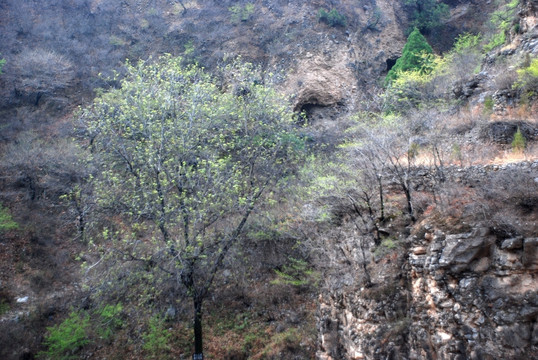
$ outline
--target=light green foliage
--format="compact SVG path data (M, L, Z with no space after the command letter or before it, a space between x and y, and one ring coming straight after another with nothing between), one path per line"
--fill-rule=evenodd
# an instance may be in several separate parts
M388 85L383 96L383 108L386 114L405 114L411 109L432 107L443 108L449 103L445 100L447 88L446 84L451 80L446 79L451 77L451 66L449 57L442 57L431 54L422 54L422 68L418 70L410 70L398 73L398 77Z
M395 240L391 238L384 238L374 252L375 257L381 257L393 251L398 245L396 241L397 240Z
M303 334L296 328L289 328L284 331L279 333L274 334L268 342L262 352L262 359L271 359L278 358L279 354L283 348L293 349L294 347L298 347L303 338L302 339Z
M147 331L142 335L144 343L142 348L147 352L148 358L155 359L166 359L168 353L170 349L169 342L172 334L165 328L163 320L156 316L153 316L150 320Z
M281 270L274 270L278 277L271 283L276 284L284 284L296 286L315 286L319 280L319 274L314 271L309 265L306 261L289 257L289 264L283 266Z
M3 66L5 65L6 61L6 60L2 58L1 60L0 58L0 74L2 74Z
M440 1L434 0L405 0L405 4L413 9L411 20L411 28L417 28L423 32L428 33L432 30L440 26L442 22L449 14L449 6Z
M108 339L112 337L115 331L123 327L124 323L121 317L121 314L123 310L123 305L119 303L115 305L106 305L98 311L99 319L98 318L99 324L97 330L100 337L104 339Z
M485 52L488 52L502 45L506 42L506 35L504 31L496 34L492 36L492 37L488 43L483 48Z
M432 54L433 50L424 37L420 32L418 28L415 28L410 34L402 51L402 55L388 73L385 79L385 84L388 85L399 77L403 72L416 71L423 74L429 71L427 58L423 54Z
M192 40L189 40L184 46L184 55L189 55L193 53L195 49L194 45Z
M455 82L462 81L475 73L479 72L483 57L484 57L481 46L482 36L478 34L465 33L458 36L455 41L452 49L445 55L446 63L446 71Z
M523 152L526 146L526 143L525 138L518 127L517 131L514 135L514 136L513 140L511 144L512 148L513 151L519 153Z
M481 36L466 33L456 38L453 48L442 57L426 52L411 52L413 56L412 61L404 61L407 63L406 70L402 71L398 62L391 70L385 79L387 87L384 96L384 109L386 113L398 113L403 114L412 109L429 107L444 108L450 105L452 93L450 91L453 87L479 70L483 55L480 46ZM409 49L405 49L401 59L403 60ZM422 39L413 41L421 43L426 40ZM416 29L416 36L420 35Z
M250 64L233 63L222 70L221 78L217 80L196 65L185 65L181 58L165 56L154 62L127 63L120 87L99 95L81 115L83 129L91 140L92 154L88 154L98 171L93 183L97 206L121 215L122 227L131 229L108 231L100 237L104 248L111 247L121 250L123 260L136 259L147 265L142 272L154 286L147 296L154 299L164 286L156 283L158 276L176 286L178 278L191 298L200 302L209 291L216 273L230 248L235 244L265 190L274 187L292 174L304 148L304 141L297 131L288 101L263 82L271 80L271 74L265 74ZM139 223L145 224L144 243L139 242L132 234Z
M513 26L520 25L516 23L517 15L517 8L519 5L519 0L512 0L510 1L503 1L499 9L492 13L490 20L491 24L495 27L496 31L492 36L488 43L483 48L486 53L504 44L507 39L507 35Z
M89 315L82 312L76 312L74 311L70 313L69 317L60 324L52 327L47 328L49 334L45 337L44 344L49 350L38 353L38 357L42 359L60 360L77 359L76 353L80 348L89 343L87 332L89 325Z
M479 34L464 33L457 36L452 49L452 53L456 53L459 54L463 53L468 50L477 47L480 43L481 39L481 35Z
M253 3L247 3L245 6L237 5L232 6L228 8L229 11L231 15L231 22L235 24L240 22L244 22L248 21L254 12L255 7Z
M9 211L0 204L0 233L6 231L18 229L18 224L13 220Z
M344 27L347 25L346 17L342 14L341 14L335 9L333 9L328 12L324 9L320 9L318 12L318 18L319 20L324 22L333 27L341 26Z
M210 220L237 211L244 211L256 201L259 194L275 176L283 176L287 165L294 160L294 155L302 146L302 140L294 133L293 115L284 99L278 96L275 91L259 83L251 66L231 67L225 71L233 77L234 89L222 94L209 75L194 64L183 68L181 59L169 57L162 58L160 65L141 62L137 65L126 64L127 77L121 80L122 86L96 98L94 106L85 110L83 117L90 137L94 137L94 160L101 169L101 177L94 179L100 206L123 205L122 212L135 220L141 217L154 219L159 229L166 228L165 242L158 245L172 246L187 258L205 248L203 242L214 237L208 234L208 239L201 238L200 230L218 231Z
M519 0L511 0L500 8L500 9L494 12L491 16L490 21L500 30L505 32L509 31L515 19L517 8L519 4Z
M538 91L538 59L534 58L528 66L518 70L518 79L514 86L516 88L521 89L525 92L527 96L532 95Z

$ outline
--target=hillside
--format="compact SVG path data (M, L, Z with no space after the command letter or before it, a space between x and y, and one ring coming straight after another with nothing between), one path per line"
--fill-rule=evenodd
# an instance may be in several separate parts
M243 111L269 121L274 111L294 119L296 129L281 130L305 146L306 155L296 162L292 152L269 165L267 143L260 152L260 173L248 184L233 180L239 170L225 173L223 183L203 195L216 200L242 185L252 192L223 215L222 207L184 251L204 264L225 254L202 280L211 284L204 289L204 356L212 359L534 359L538 349L538 237L538 95L538 3L534 0L507 1L271 0L240 1L186 0L109 0L29 1L5 0L0 5L0 58L6 61L0 73L0 216L0 359L58 358L61 353L87 359L191 358L193 350L193 288L185 287L185 265L175 265L177 282L168 280L169 263L158 263L168 251L176 262L184 261L174 245L148 257L156 234L169 234L146 206L132 221L127 199L103 206L101 189L93 184L115 166L101 167L99 151L107 152L108 142L94 142L90 123L109 115L107 105L101 114L98 101L117 91L126 102L116 104L118 110L135 99L128 90L129 69L123 63L144 60L147 66L164 61L162 55L182 56L181 66L196 66L208 76L207 97L215 96L212 105L197 102L196 112L232 108L209 125L214 132L233 127L233 114ZM422 65L389 81L384 78L400 57L414 25L433 49L430 55L416 54ZM215 156L221 160L241 152L229 142L246 143L250 132L271 138L261 121L257 129L225 131ZM52 353L52 334L67 340L82 327L82 337L58 353ZM111 200L127 191L128 183L116 183L112 175L105 183ZM177 165L195 173L202 164L195 156L208 156L210 147ZM182 222L172 223L170 234L191 226L181 199ZM266 85L287 98L287 111L280 110L280 100L259 87ZM192 250L205 239L235 237L226 247L217 242ZM113 237L147 247L131 253ZM209 142L207 128L194 135L205 146ZM247 70L236 66L236 58L260 67ZM273 182L268 175L282 174L274 187L262 194ZM236 96L219 104L219 92ZM292 170L277 170L288 160ZM175 106L162 112L172 118ZM246 198L260 201L245 207ZM210 210L202 210L194 218L202 218ZM205 77L192 75L193 84ZM260 144L255 136L251 148Z

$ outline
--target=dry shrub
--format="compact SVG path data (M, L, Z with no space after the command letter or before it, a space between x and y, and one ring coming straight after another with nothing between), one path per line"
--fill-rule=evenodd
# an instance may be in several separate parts
M515 70L506 70L497 74L494 81L497 88L501 90L512 90L513 86L516 81L518 76Z
M30 89L36 91L53 91L58 89L62 89L67 87L73 79L74 73L72 63L62 55L47 49L35 49L25 48L17 56L14 60L21 79L21 83L24 89Z

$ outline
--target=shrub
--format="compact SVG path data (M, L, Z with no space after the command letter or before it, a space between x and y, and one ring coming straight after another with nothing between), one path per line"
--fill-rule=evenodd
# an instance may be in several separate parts
M470 33L465 33L458 36L455 41L453 47L447 55L448 61L447 63L449 72L453 75L455 81L465 81L470 76L479 72L482 60L484 56L482 52L481 41L483 37L479 34L475 35Z
M379 27L377 26L381 23L382 13L379 7L376 6L372 14L369 18L367 22L366 29L378 31L380 31Z
M6 60L2 58L1 60L0 58L0 74L2 74L2 71L4 64L5 66Z
M171 336L171 333L166 329L165 329L163 320L157 316L155 316L150 319L149 326L147 332L143 334L144 343L143 348L148 354L150 358L155 359L162 359L165 357L164 354L169 351L169 347L168 343Z
M9 311L10 307L9 303L5 300L4 299L0 299L0 316Z
M303 286L316 285L317 281L317 274L311 269L306 261L289 257L290 263L291 264L283 266L282 270L274 270L279 277L271 283L275 284L284 284L296 286Z
M106 305L98 311L100 324L97 332L101 338L105 339L109 339L113 335L114 331L123 327L124 323L121 317L121 313L123 310L123 304L119 303L115 305Z
M445 19L449 14L449 6L436 0L405 0L405 4L413 9L411 17L411 28L416 28L428 34L433 29L440 26L443 19Z
M503 45L506 41L506 35L503 31L499 33L495 34L491 39L484 47L484 52L488 52L498 47Z
M240 22L245 22L249 20L254 11L254 4L252 3L248 3L244 6L236 5L232 6L228 9L231 14L231 22L235 24Z
M491 24L497 29L497 33L493 35L490 41L484 47L484 51L488 52L504 44L507 38L507 34L515 23L517 18L517 13L516 11L519 4L519 0L511 0L511 1L500 7L497 11L493 12L490 18Z
M60 324L47 328L49 333L44 340L44 344L49 350L38 353L38 357L44 359L64 360L77 358L79 357L74 355L80 348L89 343L87 332L89 325L89 315L79 312L74 311L70 313L69 317Z
M420 109L428 107L441 108L445 107L448 103L445 98L446 93L448 88L447 83L447 59L431 54L423 54L422 55L423 66L418 70L413 70L403 71L396 73L397 77L389 83L382 97L383 101L383 109L386 114L403 114L412 109Z
M514 85L515 88L522 89L528 95L533 95L538 89L538 59L533 59L529 65L529 66L522 68L517 71L518 79Z
M525 138L524 137L521 132L519 126L517 130L517 131L514 135L514 137L512 143L511 143L513 152L517 152L520 153L524 151L526 144Z
M323 22L324 22L333 27L341 26L344 27L347 25L346 17L338 12L336 9L332 9L332 10L328 12L324 9L320 9L318 13L318 19Z
M418 28L415 28L410 34L402 51L402 55L396 62L392 69L388 73L385 79L385 84L387 85L400 76L400 72L415 71L425 72L425 66L427 63L427 58L423 54L432 54L433 50L424 37L420 32Z
M494 104L494 101L491 95L489 95L485 97L484 101L484 105L483 112L485 115L489 115L492 113Z
M18 228L18 224L13 220L9 211L0 204L0 233L6 231L13 230Z

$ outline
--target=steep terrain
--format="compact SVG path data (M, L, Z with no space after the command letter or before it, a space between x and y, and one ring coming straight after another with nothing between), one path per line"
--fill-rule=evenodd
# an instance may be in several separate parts
M238 262L226 264L221 284L208 307L209 359L340 359L534 359L538 350L538 256L538 239L537 97L513 90L520 67L538 56L537 1L520 1L506 41L479 60L478 71L466 69L476 59L463 57L459 79L435 85L450 95L442 111L415 107L403 117L421 126L418 135L409 136L408 149L425 137L423 152L410 174L417 219L415 224L406 217L398 181L383 173L388 199L387 220L366 234L357 225L358 215L340 195L313 197L298 205L285 203L281 214L269 217L278 223L295 223L293 231L279 233L261 220L253 225L241 249L236 249ZM0 322L0 358L32 359L42 347L47 326L60 323L72 309L94 309L97 302L83 285L86 276L78 271L87 246L78 237L87 210L80 199L64 197L91 171L77 161L78 148L71 140L77 108L90 103L96 89L118 86L106 77L120 70L124 60L153 59L164 53L180 55L211 70L236 55L280 75L278 89L289 95L294 111L303 113L313 143L328 152L346 137L356 114L379 114L384 111L383 80L404 47L412 14L405 1L375 0L287 0L225 1L111 0L27 1L7 0L0 3L0 57L7 59L0 80L1 200L20 227L1 233ZM459 33L494 33L489 20L498 3L485 0L451 0L449 17L427 36L437 54L447 53ZM142 330L147 319L141 316L139 323L121 328L117 340L104 340L77 353L80 358L144 358ZM189 358L189 307L153 304L157 310L181 319L180 324L168 325L175 330L170 356ZM321 277L298 286L275 283L275 269L282 272L291 257L305 258ZM319 9L335 9L346 17L346 26L332 26L318 19ZM294 220L327 201L332 215L323 221ZM524 153L513 155L510 145L518 128L523 132L528 145ZM125 309L122 320L139 318L139 309ZM440 178L433 148L443 160ZM380 245L372 236L374 232L384 238Z

